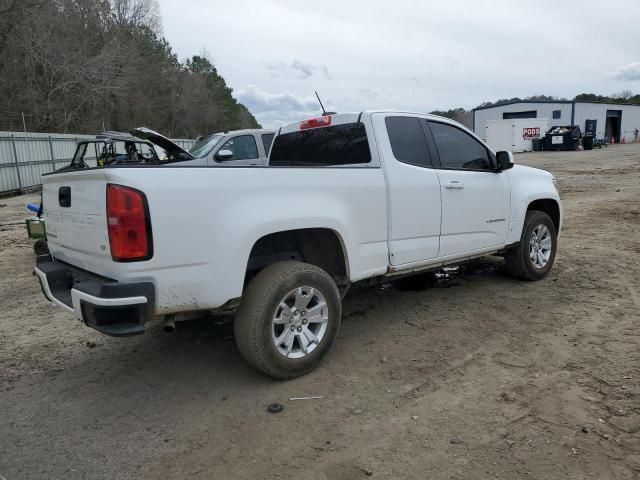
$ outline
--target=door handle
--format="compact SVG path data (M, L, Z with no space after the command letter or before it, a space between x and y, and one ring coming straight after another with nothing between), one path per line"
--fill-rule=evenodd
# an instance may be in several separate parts
M462 189L464 188L464 184L462 182L455 180L453 180L444 185L446 189Z

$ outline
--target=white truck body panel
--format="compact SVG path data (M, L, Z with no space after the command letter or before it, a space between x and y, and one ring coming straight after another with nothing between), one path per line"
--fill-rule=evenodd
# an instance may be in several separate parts
M525 166L515 165L512 169L508 171L511 186L510 199L511 208L510 212L509 231L507 237L506 243L509 244L519 241L521 235L525 217L528 206L533 202L540 199L551 199L557 202L560 209L560 224L562 224L562 207L559 194L554 184L552 175L548 172L543 170ZM559 238L562 230L559 228L557 233Z
M440 202L440 184L437 171L399 162L395 159L390 144L385 121L387 115L380 113L372 116L376 141L380 155L384 158L383 167L387 181L388 239L391 265L397 266L434 258L438 256L440 244L441 213ZM424 118L424 115L414 114L390 114L390 116L408 116Z
M500 247L505 245L509 218L510 190L508 170L504 175L491 172L484 172L453 170L437 170L441 182L442 214L442 225L440 239L440 255L445 256L490 247Z
M57 252L61 261L67 259L81 263L80 268L90 270L84 263L83 258L97 258L106 263L112 263L106 221L106 169L97 169L88 171L73 171L51 176L44 181L43 188L43 201L47 208L46 217L47 240L50 247ZM72 204L70 208L60 207L58 199L60 187L73 185L73 193Z

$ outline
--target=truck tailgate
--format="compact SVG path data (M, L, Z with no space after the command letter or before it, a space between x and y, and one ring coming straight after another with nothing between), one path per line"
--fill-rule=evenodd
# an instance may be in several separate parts
M111 262L106 215L106 188L107 182L104 170L87 170L74 172L66 172L45 176L43 180L43 193L44 215L49 249L54 257L83 269L95 270L96 265L104 265Z

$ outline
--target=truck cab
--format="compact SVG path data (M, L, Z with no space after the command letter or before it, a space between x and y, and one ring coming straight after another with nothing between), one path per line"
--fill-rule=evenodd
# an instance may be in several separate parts
M541 196L555 201L549 211L559 233L561 220L560 200L551 175L546 171L515 165L511 152L495 152L466 127L450 119L422 113L387 111L371 111L360 113L344 113L293 123L281 128L275 138L270 159L271 166L292 166L381 169L386 182L386 236L389 270L393 272L447 262L500 249L519 240L527 206Z

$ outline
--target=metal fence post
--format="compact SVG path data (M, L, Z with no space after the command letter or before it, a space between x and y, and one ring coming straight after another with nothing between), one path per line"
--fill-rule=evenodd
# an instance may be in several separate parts
M54 172L55 170L55 158L53 149L51 136L49 134L48 139L49 147L50 151L50 155L52 164L52 168Z
M11 140L13 151L14 157L14 161L16 168L16 172L18 183L18 189L21 193L22 191L22 184L21 177L19 169L19 165L16 147L15 143L14 136L15 135L11 134Z

